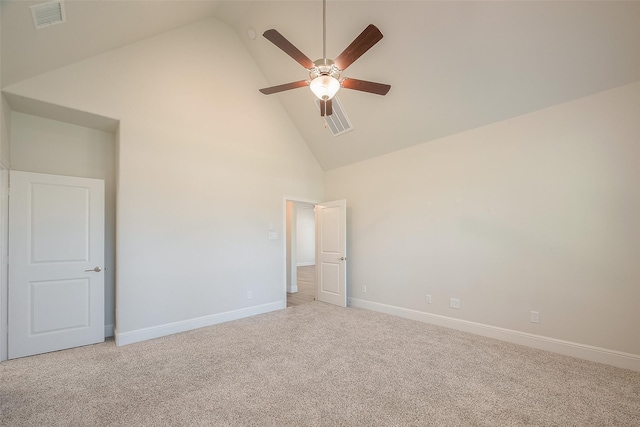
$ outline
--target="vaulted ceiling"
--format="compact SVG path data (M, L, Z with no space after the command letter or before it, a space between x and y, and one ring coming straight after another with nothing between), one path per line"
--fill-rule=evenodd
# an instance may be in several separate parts
M324 125L307 87L271 96L274 108L282 104L324 169L331 169L582 97L640 80L640 1L366 1L329 0L327 6L327 55L334 58L370 23L376 24L385 37L344 72L345 76L391 84L392 88L386 97L343 89L337 94L355 130L334 138ZM266 30L274 27L312 60L322 58L322 2L318 0L288 1L111 1L66 1L67 23L36 32L31 21L29 6L40 2L2 0L2 38L1 63L2 87L42 73L209 16L216 16L233 27L262 71L269 86L308 78L305 69L260 35ZM247 35L250 29L259 35L254 40Z

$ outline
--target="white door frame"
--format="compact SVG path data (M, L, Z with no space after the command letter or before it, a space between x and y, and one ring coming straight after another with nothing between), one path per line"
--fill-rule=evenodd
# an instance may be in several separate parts
M287 300L287 269L292 266L287 265L287 249L286 245L288 237L286 230L287 230L287 202L310 204L315 205L321 202L318 201L295 197L289 197L285 196L283 199L283 237L284 235L282 246L283 253L284 271L284 277L282 290L283 294L283 308L286 308Z

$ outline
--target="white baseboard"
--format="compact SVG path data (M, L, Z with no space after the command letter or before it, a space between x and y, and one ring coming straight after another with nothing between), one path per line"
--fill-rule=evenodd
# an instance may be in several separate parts
M287 289L287 293L294 293L298 292L298 288L297 285L293 285L295 286L288 286Z
M309 262L299 262L295 265L298 267L307 266L311 266L315 265L315 262L313 261Z
M115 332L115 340L117 346L121 346L160 337L222 323L286 308L286 301L275 302L241 309L172 323L121 333Z
M105 325L104 330L104 334L105 338L114 336L114 325Z
M596 362L636 371L640 371L640 355L628 353L537 335L449 317L363 300L352 298L348 298L349 306L372 310L405 318L446 327L500 340Z

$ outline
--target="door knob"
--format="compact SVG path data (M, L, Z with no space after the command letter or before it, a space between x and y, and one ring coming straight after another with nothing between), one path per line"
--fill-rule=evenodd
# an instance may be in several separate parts
M346 259L346 257L341 257L339 258L338 259L338 260L343 261L347 260Z
M90 270L85 270L85 272L101 272L102 270L102 268L98 266L96 266L96 267Z

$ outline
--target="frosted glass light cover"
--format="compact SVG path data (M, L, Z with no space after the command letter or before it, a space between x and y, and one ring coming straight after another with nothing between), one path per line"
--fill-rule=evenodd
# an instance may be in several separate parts
M337 93L340 88L340 84L337 79L328 75L321 75L312 80L310 84L310 88L315 95L318 99L325 100L331 99Z

